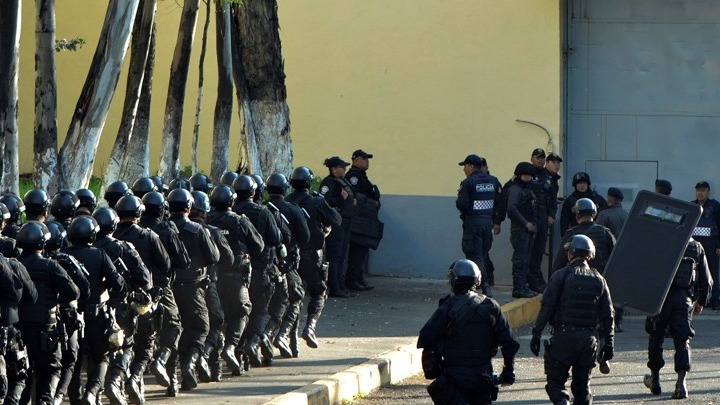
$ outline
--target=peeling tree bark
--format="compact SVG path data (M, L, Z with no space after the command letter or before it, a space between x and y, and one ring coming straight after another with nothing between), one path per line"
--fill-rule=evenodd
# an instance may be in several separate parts
M74 189L86 187L89 183L98 144L112 98L118 82L130 38L131 31L137 10L139 0L110 0L108 9L96 51L86 80L72 118L67 137L60 151L57 187Z
M33 149L34 153L33 172L33 181L35 186L43 189L47 189L56 170L58 160L57 145L57 96L55 46L56 35L55 10L55 0L36 0L35 73L35 125Z
M2 156L2 177L1 184L2 192L12 192L17 194L19 190L18 155L18 97L19 51L21 0L0 0L0 156Z
M230 9L228 2L216 1L216 47L218 71L218 79L217 96L214 114L213 139L213 151L211 167L211 178L218 184L222 175L228 170L229 160L229 134L232 115L233 97L233 80L231 36Z
M202 103L204 88L204 62L206 53L208 32L210 23L211 9L211 4L210 0L206 0L206 17L203 29L202 43L199 64L199 70L198 93L195 112L195 119L193 131L192 150L192 173L198 173L197 154L197 149L199 137L201 107Z
M165 111L159 175L165 179L176 178L180 170L179 153L182 127L183 109L189 65L196 24L199 0L185 0L183 8L177 40L171 67L169 87Z
M242 103L247 102L254 129L260 166L262 175L276 172L289 173L292 169L292 146L290 132L289 110L286 100L285 76L281 48L276 0L245 0L242 5L236 6L240 45L240 57L243 67L243 73L246 85Z
M118 180L123 162L127 159L128 146L132 136L140 97L144 79L145 67L147 60L151 34L155 20L156 8L156 0L140 0L132 32L131 55L121 122L104 176L100 195L104 195L105 188L113 182ZM130 182L135 179L124 179Z

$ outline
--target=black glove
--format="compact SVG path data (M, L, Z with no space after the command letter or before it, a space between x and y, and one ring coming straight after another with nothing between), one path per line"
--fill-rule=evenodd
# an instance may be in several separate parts
M501 374L500 375L500 381L499 381L501 385L512 385L515 381L515 375L513 367L506 367L508 366L504 367Z
M602 361L608 361L614 358L614 346L611 344L605 344L602 348L600 352L600 357Z
M536 333L533 329L533 335L530 344L530 349L532 353L536 356L539 356L541 343L541 333Z

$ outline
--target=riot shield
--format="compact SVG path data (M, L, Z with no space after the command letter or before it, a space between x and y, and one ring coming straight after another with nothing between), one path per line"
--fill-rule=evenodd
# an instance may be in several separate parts
M613 302L615 306L652 316L659 313L671 285L678 266L694 229L701 215L701 209L699 205L649 191L643 190L638 193L619 238L606 266L604 275L609 286Z

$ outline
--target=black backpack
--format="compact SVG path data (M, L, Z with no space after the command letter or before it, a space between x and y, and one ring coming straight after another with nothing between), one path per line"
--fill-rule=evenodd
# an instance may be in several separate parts
M514 177L504 183L500 191L500 197L496 203L495 218L495 223L498 224L502 222L506 219L507 215L508 201L508 191L510 187L514 182Z

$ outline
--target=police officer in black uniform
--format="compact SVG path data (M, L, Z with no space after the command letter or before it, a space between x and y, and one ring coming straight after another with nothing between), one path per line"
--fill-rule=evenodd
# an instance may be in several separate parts
M470 154L460 164L467 178L462 181L458 190L458 196L456 200L456 208L460 211L463 224L462 249L467 259L473 261L478 267L482 274L482 280L488 280L488 276L484 260L488 253L493 239L493 221L497 206L496 201L501 197L497 188L498 181L495 177L485 173L481 169L484 161L478 155ZM492 297L491 287L484 281L480 286L484 295Z
M338 157L334 156L325 160L324 164L329 170L329 175L322 180L320 187L320 193L326 200L330 206L338 210L342 218L342 225L332 229L326 240L326 253L329 266L328 281L329 297L346 298L356 296L356 294L346 290L346 275L349 245L350 241L350 228L355 209L355 197L350 184L345 177L346 169L349 164Z
M604 209L607 205L607 201L590 187L592 183L589 174L585 172L578 172L573 176L572 183L574 190L564 201L561 209L560 226L560 234L563 235L570 228L578 224L574 213L572 210L577 200L581 198L588 198L594 202L598 209Z
M243 374L244 370L236 354L252 308L248 289L251 281L251 272L250 255L259 255L265 246L262 238L250 221L245 215L237 215L231 211L236 195L232 188L224 184L213 188L210 197L211 210L207 219L208 223L226 231L226 238L234 254L234 259L231 266L218 265L218 291L225 316L225 342L221 354L232 374L238 376ZM219 370L210 370L215 379L219 374Z
M557 203L555 185L555 181L552 174L545 168L546 160L545 150L537 147L532 153L531 158L531 162L537 171L530 183L530 187L536 197L536 211L535 216L537 219L536 225L537 229L533 243L530 260L530 264L528 276L528 283L531 290L541 293L545 289L546 283L542 273L542 264L547 245L548 233L548 228L554 224L557 210Z
M705 252L709 270L713 281L713 287L710 299L708 303L710 308L714 310L720 309L720 284L718 280L720 269L720 262L719 258L720 250L720 202L714 199L709 197L710 189L709 183L705 181L700 181L695 185L696 198L693 202L699 204L703 209L702 214L693 233L693 238L701 244Z
M2 231L2 235L7 237L14 238L21 224L22 214L25 210L24 202L16 194L9 193L0 197L0 202L6 205L6 206L10 212L10 217Z
M114 208L119 199L127 195L131 195L132 191L124 181L116 181L108 185L103 197L107 201L109 208Z
M453 293L441 299L439 307L420 331L417 347L423 349L423 368L427 379L436 379L427 388L429 393L435 404L488 404L497 399L497 383L510 386L515 382L514 359L520 345L512 336L509 324L497 302L486 296L475 292L476 288L481 282L481 274L476 264L470 260L458 260L451 265L448 275ZM498 382L494 379L491 359L496 354L498 345L502 347L504 366Z
M143 199L144 195L150 192L158 191L157 187L155 183L151 178L147 177L143 177L136 180L132 185L132 194L138 198Z
M209 328L202 354L198 362L198 378L203 382L210 382L214 379L211 373L211 368L215 371L214 376L221 375L219 360L220 340L225 318L217 286L219 267L232 267L234 262L234 255L226 237L227 231L206 223L207 216L211 208L209 198L204 191L193 190L193 204L189 218L207 229L220 254L220 258L217 264L208 267L208 286L205 292L205 302L208 310L209 320Z
M281 247L283 236L274 217L268 209L252 201L258 187L252 177L245 175L240 175L233 183L233 187L237 195L237 201L233 208L234 213L246 215L262 237L265 245L261 254L255 256L251 255L252 275L249 293L252 304L252 309L249 321L245 331L245 340L244 351L249 357L251 365L256 367L262 365L260 346L261 342L264 338L264 331L269 319L268 306L274 291L274 284L270 278L275 276L277 271L273 264L276 259L276 249Z
M277 287L269 306L270 320L265 331L266 336L280 351L282 356L286 358L292 357L292 352L289 347L289 334L299 315L304 295L301 278L297 272L300 260L299 244L308 242L310 238L310 233L304 213L299 206L284 199L289 185L286 177L280 173L274 173L268 177L266 187L268 194L267 206L273 210L277 209L291 233L291 237L286 244L287 255L280 263L279 267L284 281L284 293L280 294Z
M75 194L75 193L69 190L61 190L53 196L50 205L50 212L54 219L62 224L67 229L74 216L76 211L79 206L79 200Z
M75 193L79 201L78 207L76 211L75 215L91 215L94 211L97 205L96 197L93 191L86 188L78 189Z
M352 157L352 166L346 173L345 177L348 181L355 196L359 200L365 198L368 203L380 205L380 193L378 187L370 182L367 176L367 171L369 167L369 160L374 156L360 149L353 152ZM360 244L353 241L353 235L351 232L348 256L348 266L346 274L346 284L349 290L363 291L373 289L374 286L367 284L364 279L364 270L369 251L369 247Z
M181 367L182 380L181 385L181 390L193 390L197 385L197 378L195 374L195 366L202 354L209 329L209 322L208 311L205 301L205 290L208 284L207 268L220 261L220 254L208 231L200 225L189 220L188 216L193 205L193 197L188 190L181 188L175 188L168 195L170 220L175 223L180 232L180 238L188 252L191 259L190 267L183 271L176 271L173 288L177 301L181 322L183 328L178 345L178 355ZM175 360L172 356L168 361L167 375L174 374L174 366Z
M50 201L46 192L41 189L35 188L28 191L23 197L23 202L25 207L26 221L34 220L35 221L44 222L47 216Z
M604 339L604 344L600 351L600 361L610 361L614 355L613 309L610 292L603 276L596 270L590 267L588 263L595 255L595 248L591 239L584 235L575 235L567 245L568 265L557 271L552 275L542 297L541 308L532 331L531 350L534 355L539 356L542 331L549 322L553 326L552 338L545 345L545 370L547 377L546 391L553 404L570 404L570 395L564 387L572 368L571 390L574 398L573 404L592 404L592 394L589 386L592 369L595 365L598 342L598 322Z
M0 256L0 335L5 337L10 336L12 325L19 321L18 310L18 304L23 297L24 293L24 283L11 267L8 259ZM5 400L9 388L8 373L6 361L9 361L8 354L6 350L8 341L3 341L5 345L0 353L0 402ZM35 290L34 282L31 290ZM33 293L30 291L25 294ZM35 293L37 299L37 290Z
M192 175L189 179L191 185L195 191L202 191L208 195L214 186L210 178L206 175L202 173L197 173Z
M18 257L20 253L17 248L15 239L0 234L0 254L8 258L14 258ZM6 223L10 219L11 215L7 207L2 203L0 203L1 226L0 229L4 228Z
M20 403L29 403L32 396L33 377L35 380L34 395L39 403L48 404L52 402L59 381L61 368L61 349L60 344L62 329L58 327L58 298L68 302L79 298L79 291L66 272L56 261L43 257L43 248L50 235L48 229L39 222L31 221L24 224L19 231L17 237L19 247L24 250L19 259L27 270L38 292L38 299L34 304L20 304L19 309L20 322L17 324L24 337L30 362L26 386Z
M511 243L513 248L512 263L513 287L512 296L516 298L531 298L538 294L531 290L527 287L527 275L529 270L531 250L536 231L536 225L537 221L535 207L536 199L529 185L535 172L535 168L528 162L521 162L516 165L513 181L507 190L507 215L511 222Z
M222 175L220 180L220 184L226 185L232 188L233 183L236 178L240 177L238 173L232 171L228 171Z
M294 191L286 197L287 201L297 204L304 210L310 232L309 242L300 244L300 256L299 273L304 283L306 293L309 297L308 303L306 324L302 332L302 337L310 348L318 348L318 342L315 334L316 328L327 298L327 286L328 266L324 259L325 238L333 227L341 226L342 219L339 213L334 209L321 197L310 194L310 190L314 176L309 168L302 166L295 169L290 178L290 184ZM297 357L299 350L297 343L297 324L290 333L290 347L293 357Z
M122 277L131 294L126 300L125 294L112 293L108 304L113 308L118 325L122 328L125 338L122 346L118 350L111 354L110 367L105 383L105 393L113 404L127 404L123 389L123 385L129 372L130 364L134 356L133 348L137 322L137 312L130 306L134 302L149 303L150 299L149 292L152 287L152 280L150 272L131 243L112 237L113 233L116 229L119 222L119 217L113 209L105 207L95 210L92 216L98 222L99 231L93 246L103 250L109 257Z
M165 366L172 352L176 352L180 331L180 318L171 283L175 261L171 263L171 258L179 258L179 266L189 267L189 258L176 233L168 235L174 236L175 244L169 242L167 246L154 229L162 231L171 228L159 219L156 223L151 221L145 222L156 225L147 229L138 225L139 218L145 218L145 206L136 196L124 196L115 205L120 221L114 234L115 238L132 243L151 274L153 287L150 292L153 302L157 302L157 308L150 317L139 317L133 350L134 357L130 366L126 388L130 401L135 404L144 402L143 393L144 386L142 376L153 354L153 345L155 341L158 351L150 368L160 385L168 388L168 396L176 396L175 375L168 375ZM148 200L154 196L159 196L159 206L148 205L148 211L154 210L157 215L162 215L164 199L159 192L149 192L143 198ZM170 256L166 248L168 246L182 249L182 253Z
M113 327L114 321L107 305L109 297L109 292L120 294L125 293L125 285L123 277L117 271L109 257L101 250L92 246L100 229L95 219L89 216L79 216L73 220L67 231L67 238L73 244L64 251L73 256L86 267L89 273L90 295L82 307L85 322L84 337L80 343L80 353L79 360L75 367L69 394L72 399L80 391L81 359L83 354L87 356L87 381L81 403L85 405L95 405L100 391L104 385L104 377L106 373L109 361L108 357L110 345L107 332Z

